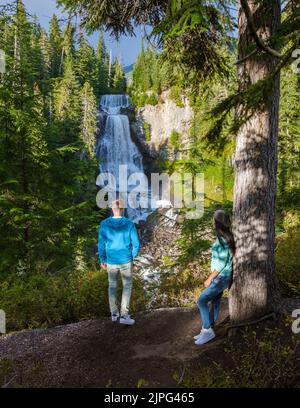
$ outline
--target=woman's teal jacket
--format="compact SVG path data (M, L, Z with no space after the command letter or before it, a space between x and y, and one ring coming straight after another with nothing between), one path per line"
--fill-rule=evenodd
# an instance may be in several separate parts
M222 239L222 244L217 237L217 239L212 246L211 267L211 271L218 271L221 276L228 277L230 278L232 274L232 255L231 250L228 243L225 239Z

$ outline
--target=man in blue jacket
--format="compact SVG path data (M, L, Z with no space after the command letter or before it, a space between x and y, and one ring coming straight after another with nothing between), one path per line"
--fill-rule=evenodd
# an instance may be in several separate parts
M133 260L138 254L140 247L139 238L134 223L123 216L124 206L122 200L115 200L112 205L113 216L106 219L100 223L98 245L98 249L101 266L108 272L109 286L109 302L112 320L116 322L120 316L120 323L128 325L132 325L136 322L129 316L129 310L132 287L132 272ZM121 307L121 315L119 312L116 302L116 298L118 275L119 271L121 275L123 288Z

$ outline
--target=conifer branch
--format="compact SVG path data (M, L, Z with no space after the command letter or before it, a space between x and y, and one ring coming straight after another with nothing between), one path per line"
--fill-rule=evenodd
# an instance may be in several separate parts
M235 65L238 65L244 62L251 57L256 54L259 50L260 49L256 48L254 50L243 58L235 62Z

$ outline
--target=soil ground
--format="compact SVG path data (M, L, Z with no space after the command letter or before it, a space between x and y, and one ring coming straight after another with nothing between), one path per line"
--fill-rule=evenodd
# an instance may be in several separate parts
M200 373L204 366L211 366L212 362L227 364L228 357L225 351L225 336L228 319L228 303L226 297L221 303L219 320L215 329L217 337L207 345L199 346L194 345L193 336L199 332L201 324L198 308L183 308L161 309L140 313L135 316L136 324L131 327L111 322L110 318L102 319L86 320L76 323L43 330L30 330L14 333L0 337L0 376L3 387L57 388L74 387L78 388L121 387L179 387L188 370L193 369ZM282 307L291 317L291 311L300 308L300 299L284 299ZM291 330L288 326L288 334L287 339L291 337ZM3 374L3 367L6 368L7 374Z
M13 370L8 380L9 386L34 387L136 387L140 381L143 387L176 387L186 365L197 359L205 352L216 354L220 353L221 336L205 346L198 346L194 344L193 336L200 331L200 322L199 313L196 307L189 308L159 309L151 312L141 313L136 316L136 325L131 327L112 322L108 319L100 319L81 321L77 323L43 330L24 331L0 337L0 360L7 359ZM228 308L226 300L221 304L220 322L227 318Z

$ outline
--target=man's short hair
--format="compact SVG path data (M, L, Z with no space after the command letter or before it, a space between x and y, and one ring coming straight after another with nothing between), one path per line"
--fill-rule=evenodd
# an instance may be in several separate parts
M116 200L115 199L112 203L112 209L124 209L125 207L124 201L120 199Z

